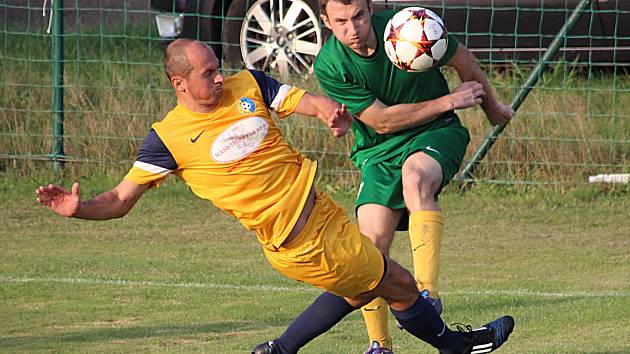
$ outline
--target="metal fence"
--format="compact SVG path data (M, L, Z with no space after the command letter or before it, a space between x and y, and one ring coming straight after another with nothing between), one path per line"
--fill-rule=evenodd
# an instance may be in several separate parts
M0 169L70 168L74 166L128 168L151 122L159 120L176 102L161 68L162 49L168 39L161 38L156 25L156 14L169 20L171 33L206 40L222 55L226 71L236 70L244 62L298 85L319 93L318 84L308 69L317 49L326 39L326 31L312 23L319 12L313 1L298 0L222 1L156 1L56 0L51 2L28 0L0 0ZM490 128L479 108L458 112L470 130L472 139L461 178L499 183L586 183L590 175L630 173L630 4L623 1L523 1L429 0L419 3L432 8L443 17L449 30L477 54L500 98L519 110L508 126ZM280 123L289 141L306 154L321 161L323 175L355 184L357 172L346 159L352 137L336 140L313 119L298 117ZM295 41L283 42L265 31L270 27L261 24L261 12L283 29L290 10L294 12ZM404 1L374 2L375 10L411 5ZM457 76L445 69L449 81L456 84Z

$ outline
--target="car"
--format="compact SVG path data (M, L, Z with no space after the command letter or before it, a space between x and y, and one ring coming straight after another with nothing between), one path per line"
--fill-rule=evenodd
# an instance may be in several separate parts
M276 73L285 78L291 74L304 75L312 71L312 64L318 52L330 34L320 23L318 0L151 0L151 7L158 11L158 25L161 36L168 40L178 37L195 38L210 43L228 68L248 67ZM580 0L429 0L419 1L397 0L372 0L375 11L398 9L409 6L423 6L436 12L444 19L448 31L474 52L481 61L490 61L494 64L533 63L540 58ZM571 32L559 53L562 59L578 65L613 66L630 66L630 1L618 0L593 0L593 11L585 11Z

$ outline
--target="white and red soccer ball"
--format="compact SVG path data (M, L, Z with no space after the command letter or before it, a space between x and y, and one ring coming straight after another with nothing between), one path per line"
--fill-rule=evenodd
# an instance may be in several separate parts
M384 48L390 60L400 69L412 72L422 72L434 67L445 54L447 47L447 31L442 19L432 11L421 7L407 7L396 13L387 24L384 33Z

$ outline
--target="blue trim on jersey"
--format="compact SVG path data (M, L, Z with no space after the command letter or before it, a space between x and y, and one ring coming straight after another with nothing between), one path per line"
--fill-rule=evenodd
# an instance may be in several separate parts
M154 130L152 129L147 136L139 150L137 157L137 161L139 161L156 166L158 166L170 170L176 170L178 166L174 158L170 152Z
M280 88L283 85L273 78L267 76L264 72L252 69L247 69L253 76L257 82L262 94L265 105L269 107L278 93Z

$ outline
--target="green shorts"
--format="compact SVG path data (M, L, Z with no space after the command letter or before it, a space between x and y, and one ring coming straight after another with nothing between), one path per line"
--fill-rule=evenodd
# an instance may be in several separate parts
M404 209L405 212L396 230L403 231L408 229L408 214L403 196L403 189L401 169L406 159L420 150L435 159L441 166L443 174L441 186L435 196L436 200L443 187L447 185L458 171L464 158L470 139L468 130L460 124L459 119L455 118L450 124L436 129L421 132L407 143L397 154L390 158L375 164L367 164L361 167L362 179L355 205L356 209L360 206L366 204L376 204L385 206L392 209Z

